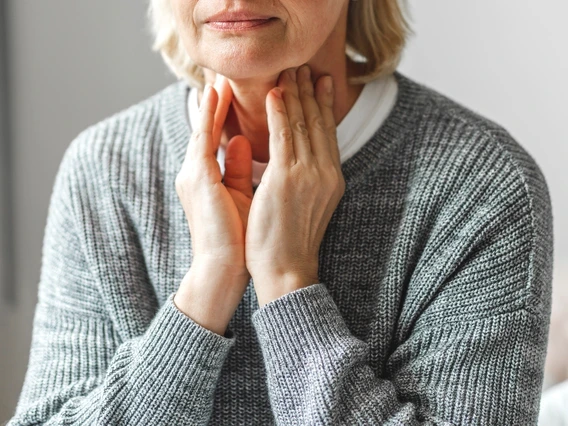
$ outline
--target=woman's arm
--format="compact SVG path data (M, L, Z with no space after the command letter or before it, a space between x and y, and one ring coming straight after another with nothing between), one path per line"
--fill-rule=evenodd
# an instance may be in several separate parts
M492 183L492 187L482 195L460 194L450 215L465 209L464 204L475 203L478 215L455 225L454 239L475 241L449 275L433 289L430 268L417 268L406 292L404 313L413 312L411 321L405 315L404 331L397 331L396 344L387 359L377 360L367 343L353 336L323 282L295 290L268 302L253 314L253 322L258 334L265 362L271 404L278 424L398 425L427 424L534 424L537 418L548 330L552 260L552 220L550 200L544 178L527 156L507 162L504 179ZM444 246L429 247L433 264L450 261ZM255 281L255 287L280 286L277 280ZM374 365L386 365L385 373L375 371L369 362L372 356ZM496 150L502 149L499 142L490 140ZM467 188L476 188L475 184L468 182ZM433 234L428 240L437 241Z
M141 425L207 424L211 412L214 392L221 368L235 338L217 334L199 325L175 307L172 294L158 311L147 330L138 336L123 342L105 310L93 271L97 269L86 262L77 228L72 194L82 193L76 177L81 173L75 142L68 150L62 162L54 185L44 238L42 268L39 286L39 298L35 313L32 344L27 374L15 415L10 421L10 425L60 424ZM134 311L124 315L137 315Z
M546 318L523 309L477 320L427 326L412 333L411 337L396 349L389 360L389 375L379 377L369 365L369 345L351 334L324 285L320 283L288 294L268 304L254 314L254 323L260 340L267 373L270 398L277 424L343 425L366 424L387 425L533 424L537 414L547 329Z

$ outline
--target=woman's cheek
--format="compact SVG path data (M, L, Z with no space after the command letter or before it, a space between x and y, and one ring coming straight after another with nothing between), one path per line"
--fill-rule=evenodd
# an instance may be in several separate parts
M196 0L189 1L183 0L171 0L170 3L172 11L179 32L181 32L189 28L194 26L194 20L193 18Z

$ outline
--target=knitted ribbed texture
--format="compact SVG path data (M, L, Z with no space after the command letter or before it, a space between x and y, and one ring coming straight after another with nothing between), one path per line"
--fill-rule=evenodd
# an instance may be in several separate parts
M551 202L544 175L529 154L501 127L397 72L399 91L396 106L376 135L342 166L347 185L345 193L330 222L320 249L320 283L282 296L259 309L252 281L223 337L205 329L177 310L171 299L191 264L191 239L183 209L175 191L175 179L183 162L190 133L185 110L187 87L182 81L82 132L67 149L54 184L44 238L42 266L28 372L12 425L52 424L145 425L383 425L437 424L530 425L536 422L549 322L553 250Z

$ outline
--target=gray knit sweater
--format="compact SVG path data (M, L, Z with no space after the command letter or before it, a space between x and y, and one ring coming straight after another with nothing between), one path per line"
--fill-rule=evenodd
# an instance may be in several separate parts
M45 232L41 274L28 371L17 409L9 425L65 424L96 425L416 425L528 425L536 422L548 331L553 247L551 203L545 177L531 156L501 127L397 72L399 92L395 108L373 138L341 166L348 187L327 228L320 250L319 283L283 296L260 308L251 282L224 336L205 329L176 309L171 299L191 264L191 234L173 183L183 161L190 133L186 115L187 84L176 82L155 95L86 129L71 143L62 160L53 188Z

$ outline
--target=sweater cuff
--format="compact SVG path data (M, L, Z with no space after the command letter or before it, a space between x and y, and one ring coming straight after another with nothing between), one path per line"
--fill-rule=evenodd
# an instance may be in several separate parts
M167 299L150 325L140 346L141 359L152 369L158 371L166 368L171 371L192 372L189 376L182 374L177 374L178 378L187 383L194 382L216 380L218 375L231 348L235 343L235 338L232 332L228 329L223 336L205 328L186 315L177 308L173 301L175 294L174 292ZM163 361L167 359L167 364Z
M337 306L323 283L318 283L288 293L268 303L254 312L252 316L252 321L256 331L267 362L282 364L281 367L293 367L314 352L341 351L342 347L350 344L352 336Z

